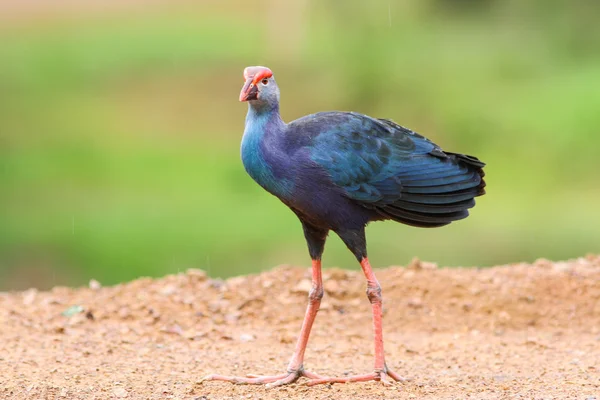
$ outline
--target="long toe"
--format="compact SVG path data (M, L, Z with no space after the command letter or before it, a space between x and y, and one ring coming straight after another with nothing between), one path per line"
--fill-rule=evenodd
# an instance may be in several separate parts
M377 381L386 386L390 386L395 383L392 381L405 382L407 381L399 375L391 371L388 370L384 371L377 371L369 374L359 375L355 375L344 377L322 377L309 380L305 385L312 386L322 384L344 383L357 382Z
M291 373L286 376L273 382L266 385L267 388L270 388L289 384L294 382L299 378L300 374L295 373Z
M322 377L316 374L302 370L288 372L277 375L261 375L249 374L245 377L229 376L213 374L207 376L201 379L200 383L207 381L224 381L236 384L250 384L259 385L263 384L270 388L273 387L280 386L292 383L299 379L301 377L305 377L311 379L322 379Z
M396 381L399 382L405 383L409 380L396 373L388 369L387 371L386 371L389 376Z
M230 382L236 384L266 384L277 381L281 379L285 378L290 374L283 374L270 376L248 375L247 377L229 376L213 374L202 378L201 382L209 381L213 380L216 381L223 381Z

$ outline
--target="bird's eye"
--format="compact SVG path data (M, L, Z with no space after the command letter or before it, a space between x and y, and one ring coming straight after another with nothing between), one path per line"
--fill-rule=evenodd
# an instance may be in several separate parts
M266 78L262 80L262 84L265 85L267 85L269 81L268 80L267 78Z

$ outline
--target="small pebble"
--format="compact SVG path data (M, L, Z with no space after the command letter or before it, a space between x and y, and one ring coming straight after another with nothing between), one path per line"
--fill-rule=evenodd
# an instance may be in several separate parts
M124 388L118 387L114 389L113 390L113 394L118 398L124 398L128 397L128 393Z
M93 279L92 278L89 282L89 288L93 290L98 290L103 286L97 280Z
M255 336L251 334L245 333L240 335L240 341L245 342L249 342L255 340Z

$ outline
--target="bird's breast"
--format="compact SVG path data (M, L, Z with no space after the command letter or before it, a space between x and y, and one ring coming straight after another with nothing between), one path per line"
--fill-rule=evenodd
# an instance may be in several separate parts
M243 137L241 147L241 156L244 167L248 174L261 186L269 192L278 197L284 197L290 195L293 189L293 182L281 173L286 170L282 163L282 158L276 156L277 150L263 132L255 132L246 130Z

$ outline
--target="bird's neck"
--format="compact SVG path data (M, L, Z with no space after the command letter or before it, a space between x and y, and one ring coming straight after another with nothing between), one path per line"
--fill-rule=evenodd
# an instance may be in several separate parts
M281 131L285 126L285 124L281 118L279 111L279 104L272 104L264 102L252 101L254 102L249 102L248 111L246 118L245 134L251 133L250 134L262 136L267 130L274 132Z
M258 183L270 192L276 195L282 195L289 191L284 180L277 178L277 171L283 168L280 154L286 128L286 124L282 120L279 113L278 107L258 107L254 104L250 104L248 110L245 129L241 147L241 155L244 166L249 175Z
M250 102L246 119L244 134L242 142L242 158L246 157L260 155L261 151L261 144L269 142L283 134L286 127L279 114L279 108L277 104L273 105L268 103L256 102Z

